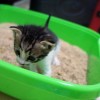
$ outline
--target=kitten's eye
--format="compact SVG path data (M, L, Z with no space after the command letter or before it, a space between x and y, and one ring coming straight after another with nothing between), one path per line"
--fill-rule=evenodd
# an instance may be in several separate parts
M20 51L19 50L15 50L16 55L20 55Z
M36 59L32 56L29 56L27 60L35 61L34 60Z

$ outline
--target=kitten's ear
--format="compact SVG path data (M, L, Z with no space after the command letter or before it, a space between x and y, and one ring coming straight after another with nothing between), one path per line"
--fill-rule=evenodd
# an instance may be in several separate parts
M17 26L12 26L9 28L13 31L14 35L15 38L19 38L21 36L22 32L21 33L20 28L19 30Z
M40 44L41 44L41 48L44 49L52 50L55 45L56 44L51 43L47 41L41 41Z

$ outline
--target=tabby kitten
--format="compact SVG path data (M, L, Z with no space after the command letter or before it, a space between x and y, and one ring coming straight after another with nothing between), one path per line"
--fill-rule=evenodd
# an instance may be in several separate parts
M50 16L49 16L44 27L37 26L33 25L15 26L12 26L10 27L13 32L14 36L14 50L17 57L17 59L16 57L18 63L23 67L28 67L28 69L32 70L32 71L40 73L46 75L50 76L51 74L51 66L53 61L55 60L56 62L53 63L59 63L59 62L56 57L57 52L59 47L59 41L56 35L51 32L48 28L48 24L50 20Z

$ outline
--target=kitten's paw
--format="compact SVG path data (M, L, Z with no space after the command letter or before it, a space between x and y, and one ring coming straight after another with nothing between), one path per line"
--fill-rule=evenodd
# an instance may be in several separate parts
M48 72L43 75L50 76L51 78L51 72L49 70Z
M55 56L53 63L53 65L58 66L60 65L60 62L58 58L56 57Z
M42 75L51 76L52 74L51 70L49 70L42 73L44 74Z

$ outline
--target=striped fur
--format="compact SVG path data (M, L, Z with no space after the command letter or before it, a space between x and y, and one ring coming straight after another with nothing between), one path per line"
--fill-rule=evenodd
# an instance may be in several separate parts
M47 58L47 57L52 50L56 50L55 49L58 43L58 39L56 35L48 29L48 24L50 19L50 15L44 27L37 26L33 25L15 26L11 26L10 28L11 28L14 34L14 49L17 57L17 61L22 65L30 65L30 63L35 63L33 64L40 62L44 59Z

